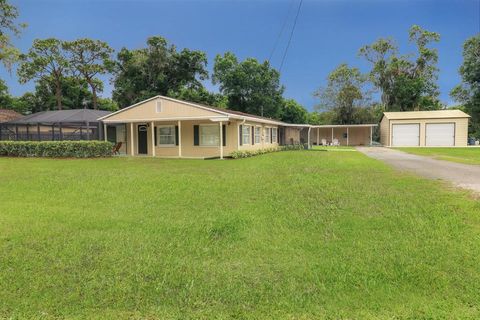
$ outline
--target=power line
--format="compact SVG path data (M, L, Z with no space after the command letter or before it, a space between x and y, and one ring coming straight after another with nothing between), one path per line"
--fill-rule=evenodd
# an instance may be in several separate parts
M279 33L276 39L273 47L270 53L269 57L267 61L270 62L273 55L278 45L280 39L282 35L288 20L294 0L291 0L290 3L288 10L281 28Z
M299 7L298 5L297 11L292 29L290 35L287 45L286 50L285 48L284 54L282 58L281 63L279 70L280 73L281 71L287 54L294 32L297 22L300 11L303 1L304 0L300 0Z

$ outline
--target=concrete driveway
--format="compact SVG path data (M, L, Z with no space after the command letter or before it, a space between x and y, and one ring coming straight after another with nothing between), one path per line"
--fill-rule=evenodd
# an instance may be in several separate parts
M480 193L480 166L476 165L470 165L451 162L442 160L438 160L422 156L415 155L392 149L380 147L358 147L357 150L372 158L381 160L400 170L404 170L412 172L430 179L439 179L449 181L459 187L469 189Z

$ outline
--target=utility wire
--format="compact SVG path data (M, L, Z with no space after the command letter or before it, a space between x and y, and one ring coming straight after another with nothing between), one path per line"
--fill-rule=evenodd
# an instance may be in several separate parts
M275 51L278 45L280 39L282 35L289 18L292 6L294 2L294 0L291 0L290 3L288 10L281 28L279 33L276 39L273 47L270 53L268 60L269 64Z
M300 11L303 1L304 0L300 0L299 7L298 5L297 11L292 29L290 35L287 45L282 58L281 63L279 70L280 73L281 71L287 54L294 32L297 22Z

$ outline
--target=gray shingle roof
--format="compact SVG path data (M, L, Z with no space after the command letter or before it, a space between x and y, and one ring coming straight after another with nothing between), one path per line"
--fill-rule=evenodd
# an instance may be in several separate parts
M64 123L89 122L91 123L98 122L97 119L103 116L105 116L111 113L110 111L106 111L86 109L73 109L69 110L45 111L36 113L29 115L7 122L9 124L35 124L40 123L45 124Z

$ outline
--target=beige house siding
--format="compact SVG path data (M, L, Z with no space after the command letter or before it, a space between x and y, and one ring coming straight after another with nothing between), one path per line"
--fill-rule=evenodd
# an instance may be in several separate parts
M238 150L256 150L260 149L276 147L280 144L278 144L279 135L278 130L278 126L264 124L256 122L245 122L244 124L240 121L237 121L237 136L238 142L240 141L238 137L240 131L239 126L241 125L246 125L250 126L250 131L251 135L249 140L250 140L248 144L242 143L242 145L238 145ZM270 141L266 141L265 132L265 128L277 128L277 142L271 144ZM252 132L252 128L258 127L262 128L261 129L260 143L254 143L254 136L252 139L252 134L254 133L254 129Z
M348 141L344 136L347 132L347 127L333 127L333 139L337 139L341 145L357 146L362 145L370 145L370 133L371 127L348 127ZM312 130L312 135L313 141L316 141L319 145L323 139L325 139L327 143L332 143L332 128L317 128ZM317 129L318 131L318 143L317 140Z
M293 127L285 127L285 144L299 144L300 142L300 134L301 128Z
M381 121L380 124L380 143L385 146L389 146L390 144L390 138L389 129L390 129L389 124L389 119L386 119L388 118L384 116Z
M369 127L352 127L350 128L349 129L349 145L353 146L357 146L370 145L371 135L371 129L373 132L373 128Z
M125 109L118 113L108 117L108 121L130 121L128 122L137 121L147 121L165 119L174 118L172 119L181 118L208 117L223 116L219 113L215 112L188 105L188 104L172 101L165 99L158 98L147 101L129 109ZM157 102L160 102L161 106L161 111L157 113Z
M387 136L382 138L384 142L380 142L386 146L391 146L391 136L392 128L394 124L420 124L420 146L426 146L426 124L439 123L455 123L455 146L467 146L468 130L468 118L455 118L447 119L449 118L435 119L416 119L390 120L383 118L381 125L381 137L385 134ZM385 125L382 125L385 119L388 124L386 130Z
M181 156L186 157L199 158L216 157L220 156L220 146L211 147L209 146L194 146L194 125L211 125L213 124L219 126L219 123L208 121L181 121L181 131L179 136L181 137ZM237 149L236 144L238 135L237 133L235 124L231 122L229 123L231 124L225 123L226 133L226 146L223 147L224 152L224 156L228 156L233 151ZM161 146L157 145L155 148L155 156L162 157L179 157L179 146ZM138 126L148 124L146 123L133 123L134 130L133 134L134 140L134 155L138 155ZM147 155L152 156L152 141L150 128L149 126L147 134ZM132 144L130 140L130 125L127 125L127 153L131 155L131 148ZM154 126L171 125L175 126L178 125L177 121L168 121L166 122L154 122Z
M207 121L181 121L181 130L180 134L181 140L181 157L201 158L220 157L220 146L194 146L194 125L215 125L219 126L218 122ZM278 146L278 143L267 143L264 141L263 128L267 127L269 128L274 127L279 128L275 126L252 122L246 122L245 125L253 125L262 127L261 143L253 145L251 143L239 146L239 125L243 122L239 121L229 121L224 123L226 130L226 144L223 148L224 156L229 156L234 150L253 150ZM133 123L134 131L133 130L134 147L134 155L138 155L138 125L148 125L147 138L147 155L152 156L152 144L150 122ZM155 148L155 156L162 157L179 157L179 146L157 146ZM131 148L132 144L130 140L130 124L127 124L127 154L131 154ZM174 126L178 125L178 121L155 121L154 126L170 125Z

